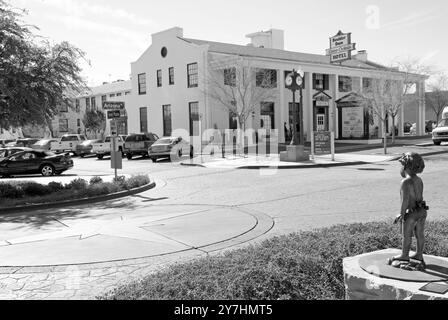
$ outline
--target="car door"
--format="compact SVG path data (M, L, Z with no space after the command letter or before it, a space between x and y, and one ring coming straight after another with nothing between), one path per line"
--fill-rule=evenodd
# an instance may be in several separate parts
M25 173L26 171L27 166L27 162L24 158L24 155L30 152L19 152L10 157L6 163L6 170L8 174L18 174Z

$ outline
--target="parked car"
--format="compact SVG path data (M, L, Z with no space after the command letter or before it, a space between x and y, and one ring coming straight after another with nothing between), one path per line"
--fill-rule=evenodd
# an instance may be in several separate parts
M4 148L8 144L15 141L16 140L0 140L0 147Z
M442 141L443 142L447 142L448 140L448 118L446 118L439 122L438 126L432 131L432 137L433 143L436 145L440 145Z
M91 154L95 154L92 151L93 147L93 143L94 144L103 140L100 139L96 139L92 140L88 140L84 141L76 146L76 149L75 154L81 157L82 158L87 155Z
M41 139L31 138L21 138L7 144L5 145L8 147L23 147L32 148L30 147Z
M16 153L24 151L30 151L34 150L30 148L16 147L8 147L4 148L0 148L0 159L8 157Z
M55 139L43 139L38 141L30 147L36 150L46 151L50 151L51 145L52 142L56 142L59 140Z
M403 130L404 128L404 133L410 133L410 130L412 126L412 124L408 122L406 122L405 121L404 126Z
M150 133L145 133L143 134L132 134L127 137L124 144L124 151L126 155L127 159L131 160L134 155L148 156L148 151L149 147L160 138L156 134Z
M111 145L112 140L112 136L108 136L102 141L93 144L93 146L92 153L97 155L97 158L101 160L105 156L109 156L111 153L112 146ZM127 136L123 135L119 135L117 138L118 149L124 156L124 143L127 137Z
M67 170L73 167L73 161L68 153L57 155L51 152L34 150L30 149L13 154L0 160L0 176L6 177L19 174L35 174L39 173L46 176L58 175Z
M76 146L87 140L84 135L76 134L69 134L62 136L60 140L56 142L51 143L51 151L57 153L66 152L70 152L76 155Z
M431 133L433 130L435 121L431 120L427 121L426 120L425 131L427 133Z
M185 140L181 137L163 137L155 142L148 150L149 156L154 163L160 158L165 158L169 157L173 160L182 158L182 156L187 155L192 159L194 155L194 150L190 143Z

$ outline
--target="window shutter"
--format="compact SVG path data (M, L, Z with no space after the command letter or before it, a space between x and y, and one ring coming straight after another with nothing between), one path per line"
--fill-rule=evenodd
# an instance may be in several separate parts
M313 81L312 79L313 84L313 88L315 91L316 87L316 74L313 73Z
M329 75L325 74L324 77L324 90L329 90Z

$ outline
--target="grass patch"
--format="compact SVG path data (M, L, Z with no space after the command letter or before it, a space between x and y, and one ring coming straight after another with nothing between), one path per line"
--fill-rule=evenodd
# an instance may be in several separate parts
M314 300L342 300L345 296L342 262L343 258L388 248L400 248L401 239L397 227L390 221L360 224L340 225L308 232L302 232L273 238L258 245L229 252L219 256L198 259L188 263L178 264L148 276L144 279L124 285L98 298L124 300L136 299L151 300ZM427 243L425 253L444 257L448 256L448 219L428 222L427 227Z
M103 182L101 178L97 177L93 177L89 182L83 179L76 179L65 185L58 182L51 182L47 185L40 184L35 182L28 181L20 182L12 182L4 183L0 182L0 208L4 208L13 207L21 205L50 203L68 200L72 200L95 197L133 189L146 185L150 183L150 179L148 175L139 175L126 179L124 176L119 179L109 183Z

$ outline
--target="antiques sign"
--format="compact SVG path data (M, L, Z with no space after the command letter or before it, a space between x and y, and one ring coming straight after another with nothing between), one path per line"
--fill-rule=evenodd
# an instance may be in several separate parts
M364 107L346 107L342 109L342 138L364 138Z
M351 59L351 51L356 50L356 44L351 43L351 33L343 33L340 30L335 36L330 38L330 49L326 50L326 54L330 56L330 63L340 62Z
M332 153L331 142L332 144L331 132L320 131L318 132L313 132L314 136L314 154L317 155L323 155L330 154Z

